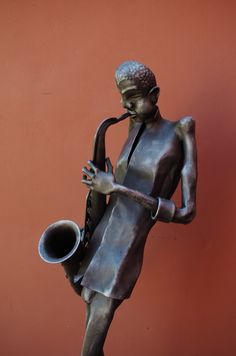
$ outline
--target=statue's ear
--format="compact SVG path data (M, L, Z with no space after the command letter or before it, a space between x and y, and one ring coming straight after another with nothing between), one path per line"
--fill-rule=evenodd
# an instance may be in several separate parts
M150 96L151 100L154 103L152 104L156 104L157 103L160 92L160 88L157 86L154 87L150 90L148 95Z

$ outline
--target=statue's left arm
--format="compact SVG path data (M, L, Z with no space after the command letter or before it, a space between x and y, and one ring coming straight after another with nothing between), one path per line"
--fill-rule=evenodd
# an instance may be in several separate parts
M183 167L181 173L181 179L182 201L181 207L176 209L174 216L172 220L173 222L186 224L192 221L195 216L196 212L196 194L197 172L197 157L195 135L195 124L194 120L190 117L186 117L181 119L176 126L176 131L183 143L184 155L184 160Z

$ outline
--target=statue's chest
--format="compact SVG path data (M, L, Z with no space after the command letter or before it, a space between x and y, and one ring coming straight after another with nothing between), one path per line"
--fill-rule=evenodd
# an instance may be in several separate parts
M167 174L172 164L179 157L175 156L180 153L180 143L174 129L173 125L167 126L147 128L140 134L138 128L133 130L125 143L117 162L116 170L115 174L117 182L121 184L129 181L136 181L138 186L140 181L144 185L155 181L157 175L163 175Z

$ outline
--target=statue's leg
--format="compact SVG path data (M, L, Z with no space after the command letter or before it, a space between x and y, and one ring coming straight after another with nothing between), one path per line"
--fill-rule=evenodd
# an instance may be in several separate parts
M103 347L107 333L115 312L116 308L121 304L122 300L118 300L107 297L99 293L94 293L93 291L93 295L87 303L87 317L86 328L82 351L81 356L104 356Z

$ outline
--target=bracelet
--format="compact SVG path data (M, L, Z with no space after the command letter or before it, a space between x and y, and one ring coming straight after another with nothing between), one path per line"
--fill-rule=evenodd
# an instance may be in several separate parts
M160 209L160 199L158 196L157 201L157 208L155 213L153 216L153 212L151 212L151 216L152 220L156 220L157 217Z
M165 222L171 222L174 216L176 208L175 204L173 201L158 197L158 204L157 209L155 213L151 212L151 216L152 220L157 220Z

